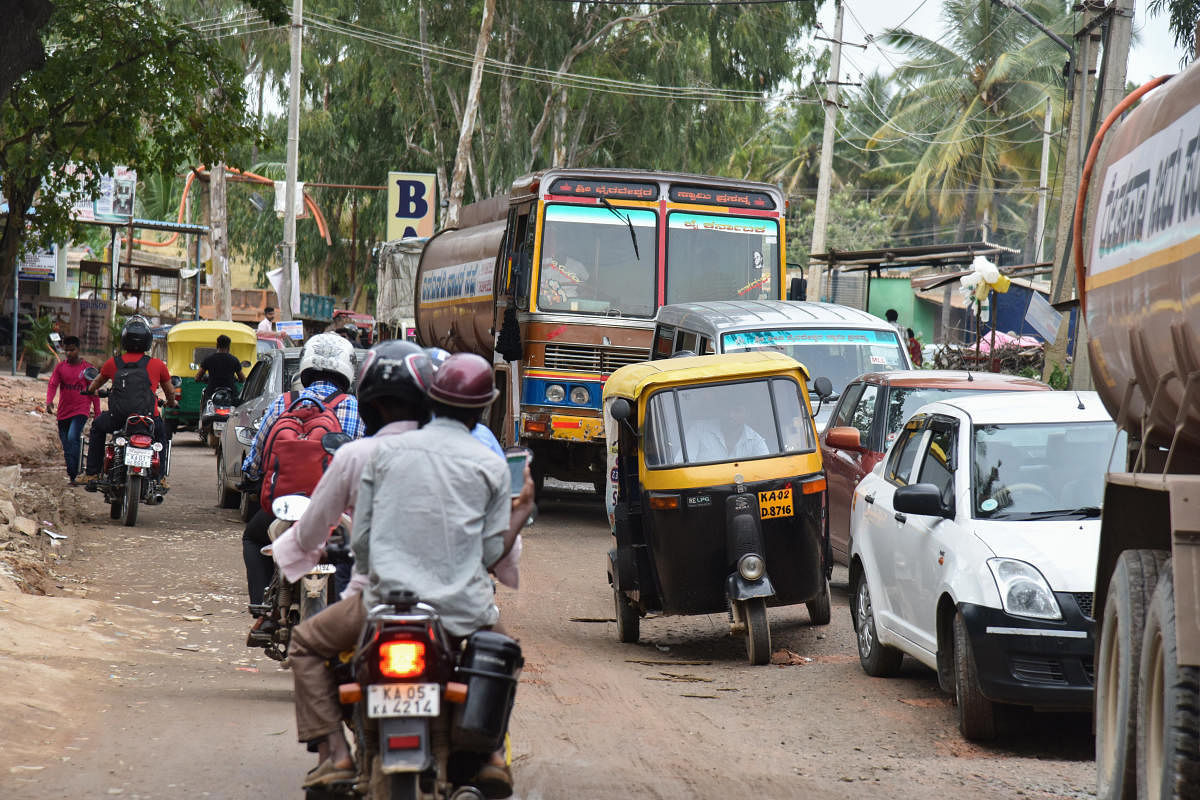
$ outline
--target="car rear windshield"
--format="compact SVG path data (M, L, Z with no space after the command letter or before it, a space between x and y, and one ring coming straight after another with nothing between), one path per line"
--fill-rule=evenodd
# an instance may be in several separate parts
M1119 468L1124 455L1124 432L1119 433L1114 422L1060 423L1042 424L977 425L973 427L971 475L973 511L976 518L1029 520L1053 518L1057 515L1098 516L1102 501L1106 472Z
M723 337L723 352L730 353L760 350L775 350L790 356L803 364L812 378L823 376L830 379L835 393L840 394L853 379L866 372L882 372L906 369L907 364L895 331L847 329L797 329L771 329L726 333Z
M903 424L907 420L922 406L928 403L944 401L953 396L957 396L982 393L986 391L1012 391L1011 389L997 388L986 390L968 387L961 388L899 387L892 387L888 395L885 425L885 449L894 441Z
M786 378L772 378L734 383L664 390L651 396L643 432L646 463L649 468L735 461L814 451L816 439L812 421L803 402L797 381Z

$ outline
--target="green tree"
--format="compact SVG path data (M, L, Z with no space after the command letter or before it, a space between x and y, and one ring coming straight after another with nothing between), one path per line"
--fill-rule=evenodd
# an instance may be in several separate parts
M1183 49L1187 55L1180 59L1180 67L1185 66L1189 61L1197 58L1197 32L1200 25L1200 0L1149 0L1147 7L1151 15L1158 16L1167 14L1170 28L1177 46Z
M994 230L998 219L1012 219L1001 207L1004 203L1030 203L1036 191L1040 133L1047 95L1051 98L1053 119L1061 119L1063 94L1058 77L1062 57L1052 41L1005 9L991 3L968 0L947 0L942 14L947 33L936 39L904 29L889 29L884 38L888 44L905 52L909 58L893 76L901 86L890 114L873 133L869 145L882 149L902 142L893 165L907 168L896 187L903 191L903 205L918 212L931 211L941 220L955 221L959 240L986 223ZM1025 8L1053 29L1067 22L1062 5L1048 0L1033 0Z
M892 239L893 218L884 203L863 195L854 185L846 185L831 193L827 232L827 245L829 250L849 250L872 249L886 246ZM793 265L807 269L814 221L815 189L811 195L789 197L787 248L787 263Z
M122 163L146 172L173 167L183 153L208 161L239 143L253 141L259 134L246 113L242 75L207 40L201 39L154 3L129 3L116 0L59 0L41 35L53 44L42 67L21 77L0 108L0 185L10 205L0 237L0 285L9 293L17 258L24 245L68 240L80 227L71 221L71 206L95 194L101 176ZM36 202L36 216L27 212Z

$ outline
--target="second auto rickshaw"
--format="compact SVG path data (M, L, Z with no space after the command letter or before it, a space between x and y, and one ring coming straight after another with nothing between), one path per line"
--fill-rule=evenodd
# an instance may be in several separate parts
M178 409L164 409L164 422L172 432L181 428L197 429L203 409L202 397L205 387L195 379L200 363L215 351L217 337L223 334L231 338L230 352L247 367L257 359L257 341L255 331L243 323L223 321L189 321L175 324L167 331L164 360L171 375L181 377L181 385L178 389Z
M613 591L619 640L637 642L641 617L649 612L671 615L731 612L733 633L744 635L750 663L766 664L772 653L766 607L804 603L813 624L828 624L831 612L828 582L831 565L825 522L825 481L803 366L776 351L754 353L675 358L626 366L612 373L604 387L604 409L609 458L608 510L616 547L609 552L608 575ZM830 392L826 379L817 379L814 389L822 398Z

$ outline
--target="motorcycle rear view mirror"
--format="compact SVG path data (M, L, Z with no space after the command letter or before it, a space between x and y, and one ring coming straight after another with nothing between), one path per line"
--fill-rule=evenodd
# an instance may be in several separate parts
M241 367L246 368L247 368L251 367L251 363L247 360L243 360L242 362L241 360Z
M99 369L90 366L83 371L82 376L88 382L94 381L100 374Z
M284 495L274 500L272 504L272 511L277 519L294 522L302 517L310 502L310 498L302 495Z
M173 387L178 388L182 385L182 379L178 376L171 376L170 382Z
M331 432L323 435L321 439L321 444L323 448L327 453L332 454L339 448L348 442L352 441L352 437L345 433L339 432Z

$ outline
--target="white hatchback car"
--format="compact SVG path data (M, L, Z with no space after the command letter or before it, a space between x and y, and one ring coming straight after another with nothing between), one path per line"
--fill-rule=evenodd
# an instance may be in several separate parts
M1124 444L1096 393L1067 391L976 395L924 405L906 422L886 458L856 487L851 512L850 606L862 668L873 677L895 674L905 653L938 672L940 687L956 695L960 732L970 740L995 736L995 703L1085 711L1092 706L1094 622L1091 616L1105 470L1111 458L1124 459Z

